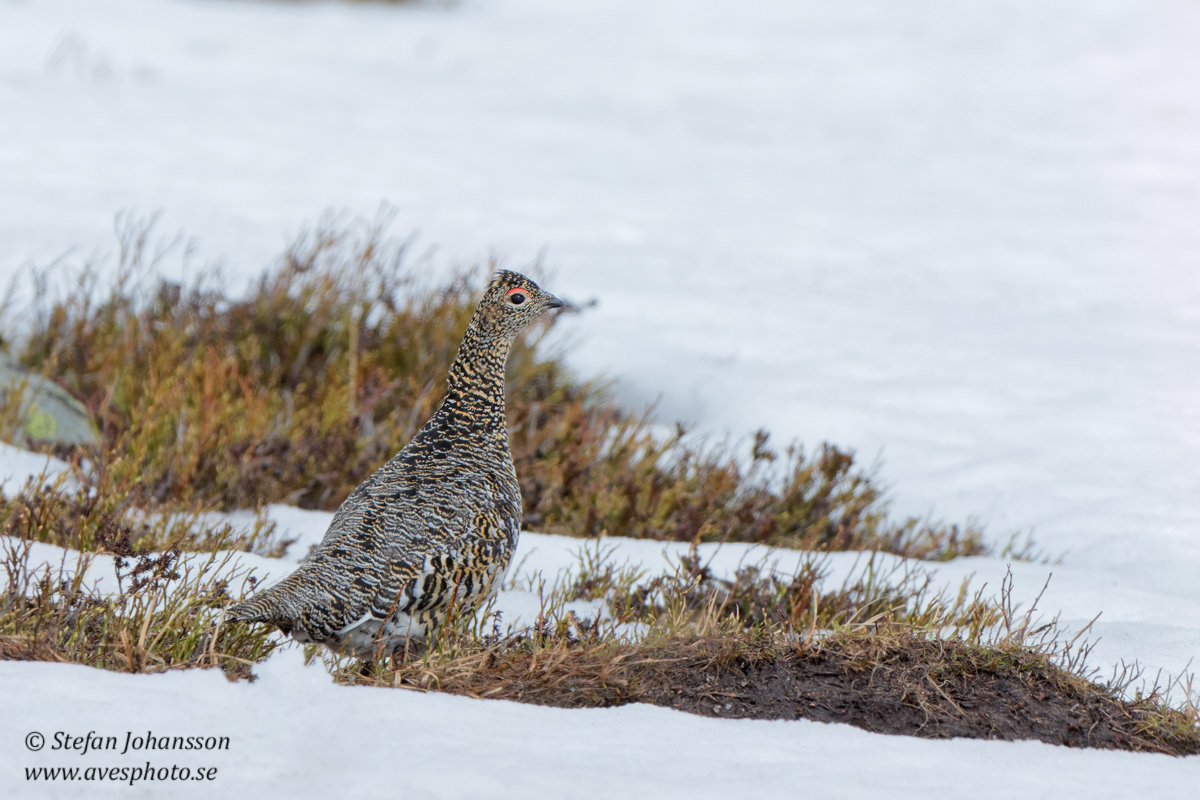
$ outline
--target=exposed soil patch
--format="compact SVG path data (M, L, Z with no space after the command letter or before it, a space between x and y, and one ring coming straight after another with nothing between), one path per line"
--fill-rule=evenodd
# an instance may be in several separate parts
M932 641L908 634L845 634L808 645L779 647L779 641L708 639L646 648L609 646L500 651L493 649L438 665L411 663L373 677L340 675L345 682L401 685L560 707L597 707L643 702L712 717L843 722L874 732L935 738L1034 739L1052 744L1186 755L1200 754L1200 728L1181 712L1153 700L1130 702L1117 696L1115 691L1058 668L1044 654L1011 646L983 647L958 642Z
M767 719L802 719L846 723L875 732L936 738L1033 739L1060 745L1187 754L1200 753L1200 741L1173 741L1152 728L1149 709L1120 700L1037 659L1005 654L1000 657L960 643L932 642L913 639L871 664L837 651L791 652L764 659L738 659L728 664L692 662L645 687L639 700L707 716Z

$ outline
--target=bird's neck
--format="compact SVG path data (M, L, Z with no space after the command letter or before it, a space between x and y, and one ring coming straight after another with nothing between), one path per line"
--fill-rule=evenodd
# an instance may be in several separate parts
M506 432L505 407L505 366L512 343L511 338L500 336L487 337L482 334L480 320L473 317L448 374L446 394L442 409L452 424L461 424L469 428L494 433Z

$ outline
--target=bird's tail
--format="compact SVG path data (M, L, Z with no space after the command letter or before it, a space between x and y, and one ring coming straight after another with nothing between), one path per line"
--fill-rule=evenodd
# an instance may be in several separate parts
M279 624L283 619L283 615L278 598L273 591L268 590L260 593L248 599L230 606L225 612L225 621L230 622L255 622L273 624Z

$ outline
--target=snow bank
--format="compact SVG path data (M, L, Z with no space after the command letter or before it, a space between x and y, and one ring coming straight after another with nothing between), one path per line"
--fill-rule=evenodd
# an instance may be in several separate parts
M257 682L230 684L216 671L134 676L106 673L75 665L2 664L5 682L23 687L6 701L6 748L0 749L0 771L9 777L10 797L211 797L215 791L249 797L461 797L678 798L713 797L893 797L899 800L948 796L1003 798L1055 797L1124 798L1140 796L1186 798L1200 782L1200 759L1070 749L1029 742L935 741L872 734L847 726L816 723L707 719L655 707L633 706L600 710L564 710L401 690L332 686L320 665L304 668L299 650L289 649L260 668ZM63 752L28 753L19 743L29 730L51 737L58 730L82 736L91 730L125 740L125 732L230 737L229 751L146 752L102 758ZM23 780L24 766L144 765L217 766L215 784L56 784L52 790Z

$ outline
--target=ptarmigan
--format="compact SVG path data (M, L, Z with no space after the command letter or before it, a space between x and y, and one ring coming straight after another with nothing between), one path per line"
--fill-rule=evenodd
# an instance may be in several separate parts
M351 493L338 509L322 541L292 575L227 610L228 620L269 623L300 642L316 642L363 657L393 651L408 639L425 640L443 621L452 606L469 614L498 588L514 552L522 516L522 502L508 440L504 396L506 359L516 335L543 312L564 304L521 274L501 270L488 287L470 322L448 374L446 399L411 442Z

